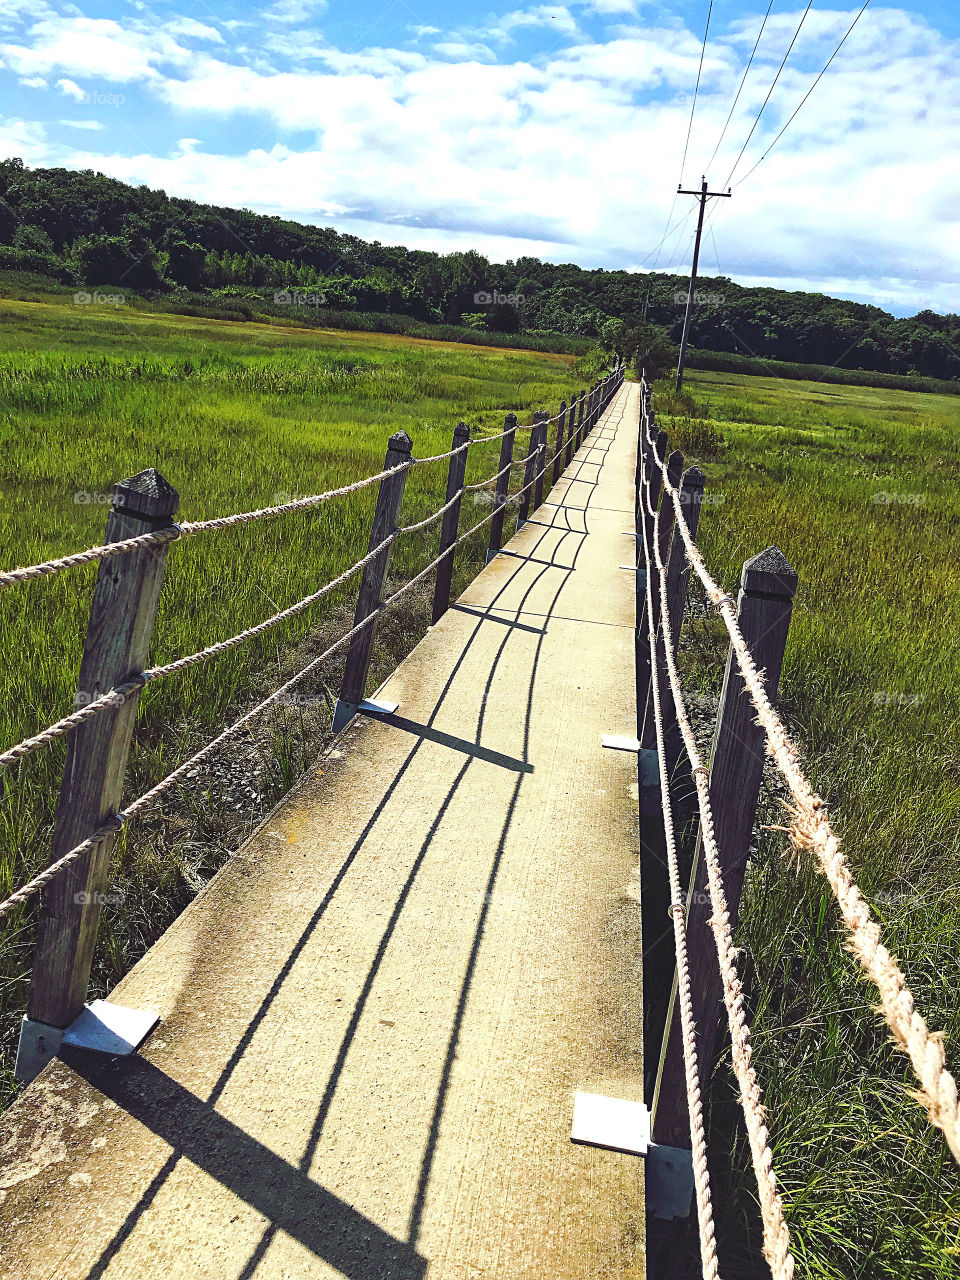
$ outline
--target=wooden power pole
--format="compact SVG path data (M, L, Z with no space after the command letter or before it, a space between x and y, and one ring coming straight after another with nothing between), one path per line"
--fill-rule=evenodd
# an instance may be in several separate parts
M678 365L676 388L677 392L682 391L687 342L695 295L698 267L706 201L715 197L729 198L732 193L730 189L726 192L709 192L705 176L700 190L685 190L678 186L678 194L689 194L699 197L700 205L690 280L683 327Z

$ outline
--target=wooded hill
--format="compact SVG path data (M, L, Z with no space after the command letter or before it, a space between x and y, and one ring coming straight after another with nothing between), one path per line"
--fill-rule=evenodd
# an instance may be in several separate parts
M376 312L503 333L560 333L611 342L625 319L645 318L679 337L687 278L665 273L643 274L547 263L531 256L496 264L473 251L442 254L367 241L337 230L168 196L163 190L135 187L87 170L29 169L18 158L0 162L0 270L28 270L81 286L112 286L147 295L183 291L236 299L286 289L311 290L316 305L335 310ZM923 311L910 319L897 319L880 308L803 292L741 287L725 277L704 278L690 341L698 348L778 360L960 380L960 316Z

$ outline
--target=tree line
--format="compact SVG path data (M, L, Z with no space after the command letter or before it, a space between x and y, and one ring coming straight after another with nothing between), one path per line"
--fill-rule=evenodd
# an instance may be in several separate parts
M368 241L325 227L168 196L164 191L132 186L89 170L27 168L19 158L0 161L0 269L31 270L77 285L110 286L148 295L184 291L225 296L255 296L290 288L311 289L326 308L382 313L500 333L561 334L591 338L611 347L640 324L659 326L675 342L682 328L686 277L663 273L593 270L526 257L495 264L474 251L443 254ZM697 348L767 359L960 380L960 316L924 312L899 320L878 307L835 299L820 294L741 286L723 276L703 281L690 339Z

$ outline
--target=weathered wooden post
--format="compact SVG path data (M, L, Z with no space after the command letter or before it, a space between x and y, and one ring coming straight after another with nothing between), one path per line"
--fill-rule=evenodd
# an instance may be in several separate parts
M585 438L588 417L589 405L589 389L584 388L581 393L582 400L579 414L577 434L574 449L575 453L579 451Z
M538 449L536 464L536 479L532 506L535 511L539 508L543 500L544 480L547 463L547 447L549 428L549 413L542 410L538 416L540 424L537 434L538 439L537 443Z
M501 549L505 511L509 494L510 472L509 468L512 461L517 424L517 416L511 412L505 419L505 434L502 439L500 457L497 470L504 473L499 475L496 483L494 499L496 509L492 519L486 560L488 564Z
M672 633L674 653L677 652L682 624L684 606L690 570L685 544L677 522L674 531L667 568L668 617ZM699 467L693 465L682 474L679 491L680 510L690 531L691 538L695 540L702 506L706 477Z
M765 759L765 731L756 722L756 714L732 650L728 654L710 763L710 797L732 928L736 927L748 855L752 841ZM773 546L744 563L738 604L738 622L756 665L763 672L766 691L772 702L776 699L798 576L778 548ZM686 926L701 1086L704 1091L715 1061L722 988L713 936L708 922L712 915L706 868L698 838L688 892ZM654 1107L653 1133L655 1142L673 1147L690 1147L682 1048L674 979L668 1030L663 1040Z
M588 398L588 406L582 440L587 440L595 425L600 383L599 380L591 386Z
M583 408L583 398L586 393L582 390L574 398L571 405L568 429L568 436L564 461L565 467L569 467L575 449L579 447L577 440L579 433L578 421L582 418Z
M528 431L528 449L525 461L522 490L520 496L520 504L518 514L517 527L518 531L528 519L531 502L531 496L536 477L536 471L538 456L537 451L539 442L541 418L539 412L535 416L533 425Z
M637 615L639 622L637 682L638 686L638 715L641 722L638 728L642 729L642 720L650 688L650 653L646 617L646 603L645 580L641 583L642 571L638 575L638 592L642 588L644 593L642 603L638 601ZM656 446L648 460L649 480L646 492L650 508L655 511L659 503L662 484L662 474L659 464L666 456L668 434L663 431L656 431ZM646 529L646 545L651 548L651 558L653 554L654 519L644 505L641 515ZM642 532L638 542L638 565L643 571L644 542ZM655 610L657 607L658 587L655 578L651 585ZM651 572L655 575L655 565L651 564Z
M112 833L63 869L44 891L27 1011L22 1025L16 1072L20 1080L31 1080L57 1052L64 1031L83 1010L116 834ZM170 543L161 541L101 561L94 589L78 683L77 706L82 706L137 676L146 666ZM52 840L51 865L96 832L117 812L139 705L139 691L133 691L118 705L75 727L69 736ZM103 542L112 543L172 527L179 494L152 468L115 484Z
M552 484L557 485L563 464L562 452L563 452L564 433L567 415L567 406L566 401L561 401L555 445L552 478ZM571 418L573 412L571 401Z
M669 732L673 726L675 715L672 695L667 676L663 634L661 626L661 602L659 573L655 561L652 567L653 626L657 643L657 649L654 659L657 663L661 694L661 704L665 731ZM661 562L668 564L671 539L674 534L674 499L664 486L660 508L657 545ZM640 738L642 747L653 749L656 743L656 733L653 709L652 682L647 695ZM679 484L683 469L683 455L678 449L670 454L667 462L669 483L675 488Z
M400 469L382 479L379 484L368 549L368 554L389 538L390 542L363 569L353 626L357 627L368 619L368 624L352 638L348 649L344 675L334 717L333 728L337 733L354 717L363 701L383 590L392 555L393 540L412 453L412 440L405 431L399 431L389 438L383 470Z
M431 622L435 625L448 609L454 564L454 546L458 535L463 486L466 472L468 450L464 446L470 441L470 428L462 421L454 430L452 448L459 451L452 454L449 463L445 501L452 504L444 514L441 527L440 558L437 570Z

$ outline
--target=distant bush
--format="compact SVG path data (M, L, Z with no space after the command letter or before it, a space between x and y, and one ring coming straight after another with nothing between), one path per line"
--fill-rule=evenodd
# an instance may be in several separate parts
M75 278L73 272L56 255L35 250L4 245L0 245L0 270L7 271L28 272L52 278L61 283L73 283Z
M813 364L806 364L764 359L749 356L689 348L686 360L687 367L706 371L734 373L836 384L928 392L934 394L960 395L960 380L947 380L921 376L917 374L896 374Z

